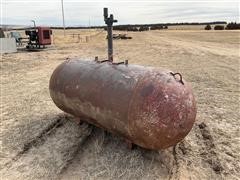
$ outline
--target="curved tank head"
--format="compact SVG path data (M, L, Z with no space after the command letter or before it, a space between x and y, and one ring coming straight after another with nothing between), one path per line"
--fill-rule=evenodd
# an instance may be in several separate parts
M183 139L189 132L191 130L196 118L196 103L190 85L184 80L174 76L168 71L162 71L160 72L155 70L145 74L138 83L134 90L135 92L130 102L129 119L131 119L129 127L131 128L130 132L136 137L133 141L135 141L143 147L151 149L163 149L174 145Z

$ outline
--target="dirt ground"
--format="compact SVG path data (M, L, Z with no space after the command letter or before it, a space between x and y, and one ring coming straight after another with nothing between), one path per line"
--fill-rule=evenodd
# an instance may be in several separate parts
M67 30L67 36L63 40L62 31L53 31L54 45L48 49L40 52L30 52L20 51L16 53L3 55L1 59L1 111L0 134L1 145L0 154L0 165L1 179L125 179L232 179L240 179L240 131L239 96L240 92L239 83L240 51L240 31L167 30L163 31L133 32L127 33L134 38L130 40L114 40L115 60L119 61L128 59L130 64L137 64L162 67L177 72L181 72L184 78L192 84L197 101L198 112L196 122L192 130L184 140L174 147L159 151L151 151L138 147L129 151L124 140L85 123L78 125L70 115L65 114L54 105L49 95L48 86L50 76L56 66L68 58L78 58L84 60L93 60L96 55L101 59L106 59L106 33L101 30ZM79 33L81 37L75 36L70 34Z

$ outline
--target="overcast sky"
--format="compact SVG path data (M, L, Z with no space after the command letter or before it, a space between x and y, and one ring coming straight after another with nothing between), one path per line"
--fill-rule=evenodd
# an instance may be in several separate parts
M152 1L142 0L133 0L129 1L127 0L119 2L118 0L110 0L106 1L94 0L83 1L79 0L64 0L65 19L67 26L82 25L86 26L91 25L104 25L102 7L108 7L110 12L114 14L115 18L120 22L117 24L132 24L155 23L186 22L198 22L221 21L235 21L239 22L239 0L163 0L156 0ZM31 25L30 19L35 19L38 25L55 25L60 26L62 25L61 6L61 0L0 0L1 6L1 24Z

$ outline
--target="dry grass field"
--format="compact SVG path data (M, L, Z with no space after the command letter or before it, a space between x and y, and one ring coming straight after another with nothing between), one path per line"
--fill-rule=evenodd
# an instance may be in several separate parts
M1 111L0 134L1 145L0 154L0 172L1 179L110 179L218 179L240 179L240 113L239 100L240 31L167 30L163 31L133 32L127 33L134 38L130 40L114 40L115 61L128 59L130 64L137 64L162 67L177 72L181 72L184 78L192 84L197 101L198 110L196 122L192 130L184 140L174 147L159 152L146 150L139 147L129 150L123 139L115 136L84 123L80 125L75 122L71 116L65 114L54 105L49 95L48 87L49 79L55 67L67 58L78 58L84 60L94 60L95 55L102 59L106 59L106 33L101 30L67 30L67 35L64 40L60 30L55 30L53 34L54 44L51 48L38 52L30 52L20 51L16 53L3 55L1 59ZM79 33L82 40L72 37L71 33ZM90 36L89 42L85 42L85 36Z

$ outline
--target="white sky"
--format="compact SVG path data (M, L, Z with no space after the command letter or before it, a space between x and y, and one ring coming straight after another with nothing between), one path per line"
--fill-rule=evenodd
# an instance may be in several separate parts
M82 25L86 26L91 25L104 25L103 16L103 7L109 7L109 12L114 14L114 17L120 22L117 24L132 24L155 23L178 22L198 22L221 21L235 21L239 22L239 0L157 0L151 1L143 0L125 0L121 1L115 0L104 1L96 0L83 1L79 0L64 0L65 18L67 26ZM35 19L38 25L62 25L61 6L61 0L0 0L1 6L0 12L1 16L1 24L31 25L30 19Z

